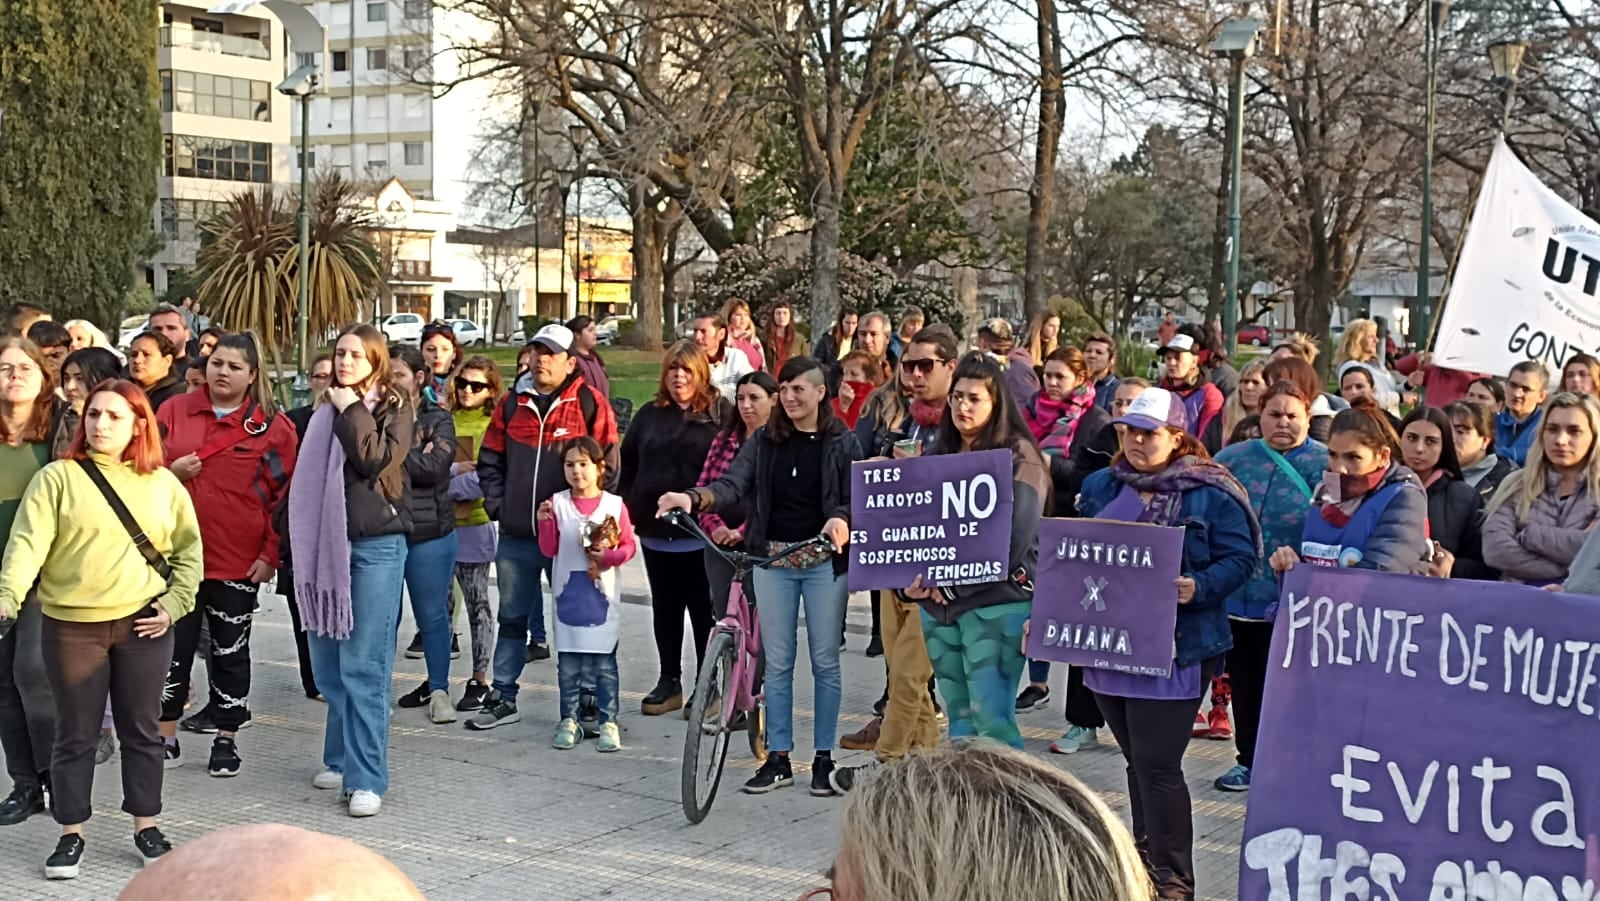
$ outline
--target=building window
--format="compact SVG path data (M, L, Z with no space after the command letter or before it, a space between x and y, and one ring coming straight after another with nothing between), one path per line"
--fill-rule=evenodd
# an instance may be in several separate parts
M171 240L198 241L201 237L201 226L227 208L228 203L220 201L162 198L160 202L161 229L163 234Z
M387 69L387 54L385 48L368 48L366 52L366 65L368 70L373 71L381 71Z
M388 5L387 0L377 0L377 2L368 2L366 6L366 20L369 22L382 22L387 20L387 9Z
M232 141L226 139L180 135L169 135L164 138L165 147L164 174L169 177L183 177L265 183L271 182L270 163L271 143Z
M331 120L336 123L348 123L351 118L352 99L348 97L333 97L331 101Z
M224 23L220 21L194 17L190 22L192 29L197 32L216 34L220 35L224 33Z
M348 71L348 52L343 50L332 51L333 63L332 67L334 72L341 72Z
M409 93L404 95L403 108L403 113L406 119L418 119L425 118L427 114L429 95L421 93Z
M265 122L271 121L270 87L268 82L189 72L164 70L160 73L162 92L162 112L179 112Z
M427 0L405 0L404 5L404 17L408 19L418 19L427 17L429 4Z
M389 167L388 158L388 145L381 143L366 144L366 166L369 174L377 175L387 172Z
M424 145L419 142L417 143L405 143L403 148L404 158L404 164L408 166L417 166L424 165Z
M369 123L386 123L388 119L388 111L389 101L387 95L379 95L366 98L366 105L367 119Z
M427 58L427 52L425 48L417 47L406 47L404 51L404 66L407 72L416 72L422 70L426 64Z
M315 151L308 151L303 155L304 162L299 162L300 156L297 150L297 162L301 168L305 168L314 169L316 164L315 159Z

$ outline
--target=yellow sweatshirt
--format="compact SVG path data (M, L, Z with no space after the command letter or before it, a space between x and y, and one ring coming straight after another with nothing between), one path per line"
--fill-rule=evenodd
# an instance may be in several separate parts
M0 617L14 618L29 590L38 579L42 611L53 619L75 622L109 622L135 614L154 600L175 622L192 609L203 570L202 539L190 495L166 467L148 475L135 474L131 466L94 453L92 458L157 550L165 556L174 570L170 590L141 554L108 503L76 460L52 461L35 475L23 496L0 566Z

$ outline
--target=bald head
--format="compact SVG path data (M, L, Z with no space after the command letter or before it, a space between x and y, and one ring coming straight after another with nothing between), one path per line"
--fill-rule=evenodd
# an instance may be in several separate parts
M181 846L138 874L119 895L120 901L167 901L174 898L206 898L221 901L290 901L333 899L348 901L423 899L423 895L402 872L382 856L349 840L278 823L228 827Z

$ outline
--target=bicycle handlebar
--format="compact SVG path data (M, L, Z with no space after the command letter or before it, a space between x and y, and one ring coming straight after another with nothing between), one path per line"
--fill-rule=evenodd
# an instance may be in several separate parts
M812 545L825 546L836 553L831 540L825 535L821 534L790 545L771 555L757 555L746 552L731 551L716 543L701 527L695 517L683 511L675 510L667 512L663 519L696 537L735 568L739 570L741 561L747 566L755 568L768 566Z

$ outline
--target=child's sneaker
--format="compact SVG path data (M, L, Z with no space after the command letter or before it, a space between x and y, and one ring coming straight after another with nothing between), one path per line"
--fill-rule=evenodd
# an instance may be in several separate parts
M582 729L574 718L568 717L561 720L552 743L553 748L564 750L571 749L581 742L583 737Z
M596 744L596 750L600 752L615 752L621 749L619 728L615 722L608 722L599 726L599 734Z

